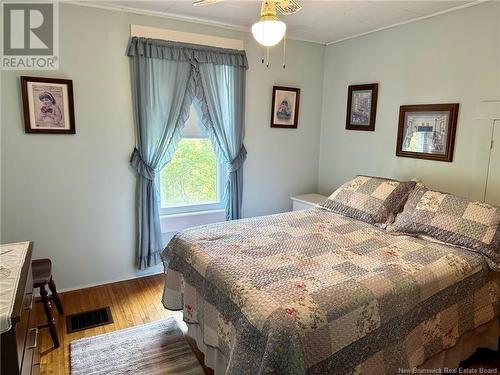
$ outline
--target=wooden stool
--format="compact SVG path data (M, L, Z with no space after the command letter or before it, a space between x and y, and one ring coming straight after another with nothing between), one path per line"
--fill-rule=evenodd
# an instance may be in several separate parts
M43 302L45 314L47 318L47 324L37 327L42 328L48 327L55 348L60 347L57 329L54 318L52 314L50 299L52 299L60 315L61 314L65 314L51 274L51 263L50 259L40 259L32 261L33 284L34 288L39 288L40 290L41 302ZM50 298L46 289L46 284L53 295Z

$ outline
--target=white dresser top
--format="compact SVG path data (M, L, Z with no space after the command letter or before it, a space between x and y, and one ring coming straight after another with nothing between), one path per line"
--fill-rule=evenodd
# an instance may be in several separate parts
M296 201L307 204L316 205L320 205L326 201L327 197L319 194L313 193L311 194L305 194L293 196L292 195L291 200Z
M22 242L18 243L0 245L0 334L11 329L11 318L16 292L18 288L19 280L20 276L29 246L30 242Z

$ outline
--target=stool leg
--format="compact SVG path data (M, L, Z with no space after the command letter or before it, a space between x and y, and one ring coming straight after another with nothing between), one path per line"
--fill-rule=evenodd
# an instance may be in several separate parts
M59 314L64 314L62 304L56 289L56 286L52 278L51 276L48 286L52 294L52 296L54 303L55 304Z
M40 293L42 302L44 307L44 311L46 316L49 330L55 348L60 347L59 341L56 324L55 325L55 320L52 314L50 300L49 302L48 293L46 289L44 284L40 288Z

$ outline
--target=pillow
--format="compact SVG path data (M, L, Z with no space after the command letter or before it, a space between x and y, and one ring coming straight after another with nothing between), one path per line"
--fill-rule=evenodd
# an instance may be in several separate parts
M352 180L347 182L339 188L323 203L322 207L333 212L372 224L387 224L399 210L406 200L409 194L414 187L416 183L412 181L408 182L402 182L385 178L365 176L357 176Z
M403 204L398 212L393 215L392 216L385 227L386 230L391 232L395 230L392 224L393 224L402 213L404 209L405 205L406 204ZM411 181L415 182L415 184L414 189L407 195L410 196L412 191L419 188L424 188L426 187L424 183L421 180L417 179L412 179Z
M491 267L500 270L500 208L481 202L473 201L450 194L433 191L424 187L417 187L410 195L402 213L396 219L393 229L409 234L429 236L440 241L474 250L479 252L486 256Z

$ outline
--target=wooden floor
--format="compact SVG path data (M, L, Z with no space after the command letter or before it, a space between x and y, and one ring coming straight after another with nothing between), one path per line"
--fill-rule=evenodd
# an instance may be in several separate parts
M65 316L59 316L54 306L52 310L56 320L61 346L56 349L52 349L52 342L47 329L41 329L39 339L39 346L41 353L41 374L69 375L69 345L72 340L105 333L157 320L171 316L176 316L182 320L182 313L166 310L160 302L163 290L164 274L152 276L89 288L60 294L65 314L70 314L110 306L114 322L110 324L69 334L66 333L66 327ZM37 320L39 325L46 322L41 304L36 304Z
M173 316L182 321L182 313L166 310L162 305L160 300L163 292L164 274L152 276L99 286L60 294L65 312L69 314L110 306L115 323L78 332L67 334L66 329L65 316L59 316L54 306L53 311L57 324L61 346L57 349L52 349L52 342L47 329L40 330L41 370L42 374L69 375L69 345L72 340L109 332ZM497 368L500 364L498 353L488 350L479 350L475 355L463 363L464 367L477 369L481 367L492 368ZM37 320L39 325L45 323L45 318L41 304L36 304ZM193 342L188 340L199 360L203 365L203 356L196 348ZM212 374L210 370L205 367L205 373Z

